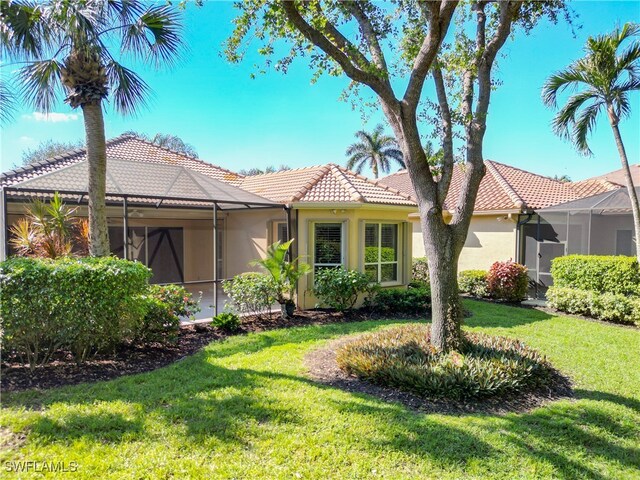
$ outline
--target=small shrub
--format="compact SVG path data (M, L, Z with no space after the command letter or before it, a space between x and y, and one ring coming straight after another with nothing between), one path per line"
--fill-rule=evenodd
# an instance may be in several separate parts
M365 274L354 270L347 270L343 268L325 268L316 272L314 280L314 294L318 299L321 305L341 311L349 310L354 306L358 299L359 295L370 292L371 290L369 277Z
M428 260L424 257L420 258L414 258L412 262L412 281L428 285L430 282L428 264Z
M254 272L248 272L237 275L233 279L222 282L223 289L228 296L234 309L241 314L256 315L261 317L269 314L273 305L276 303L277 292L277 288L270 275Z
M554 286L548 289L546 296L550 307L564 312L589 316L602 320L640 325L640 298L610 293L600 293L593 291Z
M143 297L147 290L151 271L140 263L111 257L67 258L58 259L12 258L0 264L0 316L3 333L3 350L17 354L33 368L38 364L45 363L56 349L68 349L74 354L76 361L81 362L93 354L110 350L123 342L134 338L144 317L146 305Z
M593 291L601 293L608 293L624 295L640 295L640 270L635 257L613 256L579 255L569 255L555 258L552 262L551 272L554 286L559 287Z
M526 297L528 286L528 280L527 269L524 265L511 261L505 262L496 262L491 266L487 276L487 283L490 295L496 299L514 302L523 301Z
M429 314L431 305L430 290L422 286L418 288L398 289L380 289L369 303L369 308L377 312L382 313Z
M430 344L430 331L427 325L406 325L364 335L340 348L336 357L339 367L348 373L380 385L398 388L421 396L459 400L488 397L519 392L548 385L552 378L553 370L549 363L536 351L528 347L518 340L467 332L460 352L440 353Z
M178 337L180 326L180 317L191 317L200 311L199 301L193 299L191 294L183 286L170 284L172 285L151 285L145 297L146 314L138 331L136 342L143 343L159 342L164 343L174 343Z
M238 315L234 313L230 312L223 312L212 318L212 325L218 328L223 331L231 333L237 331L240 327L240 319Z
M469 294L481 298L489 296L489 288L487 280L488 272L483 270L466 270L460 272L458 275L458 283L460 292Z

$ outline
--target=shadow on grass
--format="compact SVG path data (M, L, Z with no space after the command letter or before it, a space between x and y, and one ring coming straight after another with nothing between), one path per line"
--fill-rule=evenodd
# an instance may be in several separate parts
M546 320L553 318L553 315L536 309L504 305L494 303L486 301L464 299L462 304L473 311L473 316L464 319L464 324L473 327L502 328L511 328Z

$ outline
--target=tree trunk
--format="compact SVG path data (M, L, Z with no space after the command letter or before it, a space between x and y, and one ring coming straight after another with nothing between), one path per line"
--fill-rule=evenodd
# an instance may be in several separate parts
M108 256L110 252L105 202L106 188L106 146L104 122L101 101L82 104L83 116L85 128L88 169L88 200L89 236L89 255L94 256Z
M640 207L634 185L624 145L620 133L618 125L618 118L610 106L608 110L611 125L626 181L626 185L630 200L633 215L635 235L636 253L637 260L640 264Z

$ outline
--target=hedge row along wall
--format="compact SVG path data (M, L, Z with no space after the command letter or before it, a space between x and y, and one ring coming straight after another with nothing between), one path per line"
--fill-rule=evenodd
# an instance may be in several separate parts
M635 257L612 256L577 255L570 255L554 258L551 270L554 287L569 288L606 293L626 295L640 295L640 269Z

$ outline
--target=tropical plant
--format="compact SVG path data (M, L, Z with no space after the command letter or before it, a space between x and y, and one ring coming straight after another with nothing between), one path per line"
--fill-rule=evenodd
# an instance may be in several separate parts
M552 123L555 133L571 141L581 154L592 155L588 142L588 138L595 128L600 112L606 112L611 126L625 177L627 190L631 201L635 230L636 246L640 238L640 207L631 174L624 144L619 129L619 122L630 115L631 111L630 93L640 89L640 41L634 40L624 51L618 52L624 42L638 36L640 32L640 24L628 23L608 34L588 38L585 48L585 56L575 61L564 70L554 74L546 81L542 93L544 102L547 106L558 108L558 96L565 91L573 91L567 102L556 114ZM637 248L637 257L640 262L640 248Z
M143 104L149 89L146 83L133 71L121 64L115 58L126 55L159 66L172 63L180 51L180 13L169 4L159 5L136 0L48 0L41 3L22 1L2 1L0 9L0 44L3 55L24 65L17 72L17 79L26 102L45 112L50 112L64 89L64 100L74 109L80 107L83 113L87 149L90 246L90 255L101 256L110 253L105 207L106 175L106 149L103 110L103 101L110 97L116 110L124 114L132 114Z
M384 125L379 123L371 133L361 130L354 134L360 140L349 146L345 152L348 157L347 168L360 174L366 166L370 168L375 178L378 178L379 172L389 173L392 161L397 162L401 167L405 166L403 160L402 152L399 150L397 142L393 136L384 134Z
M245 176L252 176L264 174L273 173L291 170L291 167L287 165L282 164L277 167L273 165L268 165L263 169L254 167L247 169L243 169L239 170L238 174Z
M378 284L372 283L370 277L364 273L354 270L348 270L341 267L337 268L322 268L315 272L313 292L321 305L340 311L344 311L349 310L355 306L358 300L361 295L366 295L365 302L370 301L373 296L378 291Z
M50 139L42 142L35 148L24 151L22 155L22 164L26 165L47 160L53 157L75 149L81 148L85 145L82 141L70 142L63 142Z
M123 135L131 135L145 140L161 147L167 148L167 149L193 157L198 157L198 154L194 146L186 142L176 135L170 134L157 133L153 136L151 136L131 130L123 132Z
M245 272L222 282L222 286L230 301L230 307L241 314L248 315L254 315L262 318L271 315L271 310L273 305L276 301L276 289L274 285L273 279L270 275L259 272Z
M10 245L18 256L52 258L57 258L70 255L74 252L80 255L86 255L88 243L86 221L75 216L77 208L68 207L62 200L59 194L55 193L53 197L48 203L35 197L27 207L25 215L10 227Z
M292 260L288 260L289 250L295 239L292 239L284 243L277 241L268 247L265 258L254 261L252 264L261 267L272 277L275 288L277 302L282 306L282 312L283 318L287 318L292 314L292 310L295 306L294 299L296 286L299 279L310 272L311 268L309 264L303 262L298 258Z

